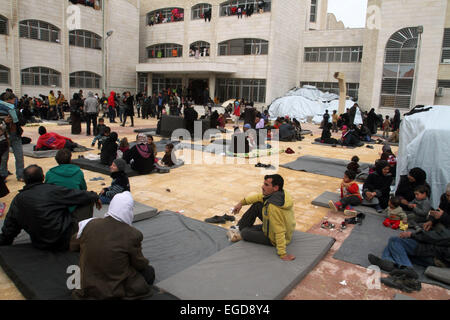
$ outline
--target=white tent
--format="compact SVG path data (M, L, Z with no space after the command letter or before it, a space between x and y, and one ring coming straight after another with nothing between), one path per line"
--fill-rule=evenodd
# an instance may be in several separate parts
M334 110L338 111L339 103L339 96L335 94L327 92L325 93L312 86L305 85L301 88L296 88L291 90L284 96L273 101L269 109L269 115L271 119L288 116L292 119L294 118L301 122L306 122L308 118L312 118L312 123L320 124L323 118L323 115L327 109L331 115ZM354 124L362 124L362 118L359 108L356 114ZM346 100L346 108L351 108L355 103L351 100Z
M407 175L409 170L415 167L421 167L427 174L427 182L431 185L432 193L431 201L434 207L438 206L440 197L445 191L445 187L450 181L450 106L430 106L433 108L428 111L414 114L410 116L405 116L401 123L400 132L399 148L397 166L397 175L396 180L398 185L401 175ZM431 107L427 105L425 108Z

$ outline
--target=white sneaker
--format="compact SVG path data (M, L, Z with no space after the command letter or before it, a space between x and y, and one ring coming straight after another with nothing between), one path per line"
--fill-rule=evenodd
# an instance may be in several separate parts
M240 234L239 230L233 228L233 229L230 228L227 233L227 236L230 242L237 242L241 240L242 240L241 234Z

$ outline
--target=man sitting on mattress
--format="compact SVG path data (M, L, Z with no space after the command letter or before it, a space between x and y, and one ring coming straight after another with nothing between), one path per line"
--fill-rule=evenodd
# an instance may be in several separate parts
M95 202L98 210L102 208L97 193L74 189L70 189L60 186L44 183L44 174L41 167L35 165L31 165L24 169L24 176L25 186L15 197L12 201L0 234L0 246L5 245L11 245L23 228L30 236L32 245L38 249L56 251L64 251L68 250L71 236L78 231L77 219L69 212L69 206L85 206Z
M79 146L70 139L53 132L47 133L45 126L40 126L38 130L40 136L35 147L35 151L52 150L57 150L61 149L66 148L72 151L75 148Z
M290 242L296 225L293 209L293 201L289 193L283 189L284 181L279 174L265 176L261 194L246 197L237 204L234 208L233 213L238 214L243 205L252 205L244 214L238 223L237 228L231 228L228 233L228 236L233 243L242 239L246 241L267 245L275 246L278 254L283 261L290 261L295 259L294 255L287 254L286 247ZM261 225L254 225L256 218L258 218L264 223Z

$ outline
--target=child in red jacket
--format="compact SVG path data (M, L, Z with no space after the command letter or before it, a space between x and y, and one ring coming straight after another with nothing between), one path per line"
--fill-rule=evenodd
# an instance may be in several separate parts
M341 200L336 202L331 201L330 199L329 204L330 208L337 212L344 210L344 214L350 216L356 216L357 212L353 207L361 204L362 198L360 193L359 186L354 180L356 177L356 173L352 171L347 170L344 175L343 180L341 184Z

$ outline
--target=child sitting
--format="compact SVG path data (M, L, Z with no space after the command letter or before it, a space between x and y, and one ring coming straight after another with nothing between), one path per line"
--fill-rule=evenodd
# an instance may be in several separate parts
M389 227L393 229L398 229L400 226L401 221L405 224L408 222L406 213L403 210L400 205L400 198L395 196L392 196L389 201L388 206L388 207L385 211L386 216L387 218L383 221L383 225L387 227Z
M125 172L126 166L126 161L122 159L115 159L111 165L110 168L112 180L111 186L103 189L100 193L100 199L103 204L109 204L115 195L126 191L130 191L130 186L128 177Z
M126 153L129 152L130 147L128 141L126 137L124 137L120 142L119 146L119 150L117 152L117 158L123 158Z
M347 169L356 173L357 174L361 173L360 166L358 163L360 159L359 158L359 157L355 155L351 158L351 162L347 165Z
M422 185L416 187L414 193L416 198L408 204L408 208L411 209L407 211L408 215L407 216L409 224L412 227L418 228L419 227L417 223L422 223L427 222L428 218L428 214L431 209L431 204L429 198L429 193L428 195L429 190L426 186Z
M114 160L117 156L117 151L118 147L117 142L118 136L116 132L112 132L103 144L101 151L100 157L101 163L110 166Z
M98 149L101 149L102 142L105 142L101 139L105 136L105 133L106 129L109 129L108 132L108 136L110 132L110 130L111 129L104 124L104 119L100 117L99 122L97 128L97 134L94 138L91 145L93 148L95 145L96 141L100 141L98 143Z
M356 176L355 172L348 170L344 173L344 177L340 187L341 191L341 200L337 202L329 201L330 208L337 212L344 210L344 214L348 216L356 216L357 212L353 207L361 204L362 198L360 193L359 186L354 180Z
M171 143L170 143L165 146L165 154L163 158L157 163L161 166L166 167L171 167L175 165L176 160L175 153L171 152L173 151L174 145Z

